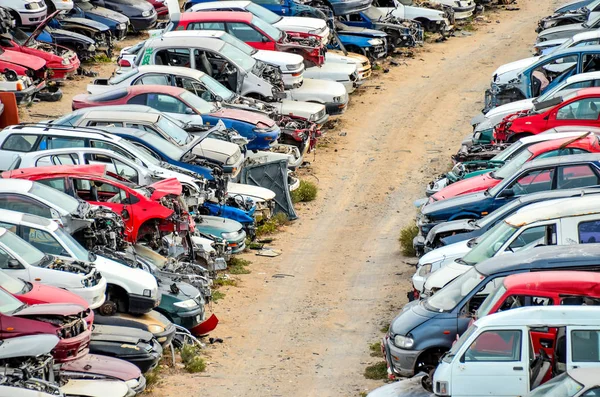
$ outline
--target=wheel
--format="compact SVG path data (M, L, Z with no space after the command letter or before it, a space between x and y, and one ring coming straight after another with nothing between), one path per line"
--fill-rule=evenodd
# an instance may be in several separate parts
M114 302L107 300L106 300L103 305L102 305L97 309L98 313L104 316L111 316L116 314L117 312L117 304Z

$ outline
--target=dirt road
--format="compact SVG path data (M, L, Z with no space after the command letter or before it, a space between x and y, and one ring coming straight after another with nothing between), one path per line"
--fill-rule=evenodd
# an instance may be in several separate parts
M469 121L482 107L483 92L494 69L501 64L531 55L535 22L551 10L552 0L519 0L520 10L486 14L491 23L476 24L478 31L453 38L446 42L427 45L416 56L370 82L364 93L353 97L339 129L329 135L334 143L318 152L312 166L320 190L318 200L300 210L300 220L276 237L275 246L284 251L279 258L250 257L252 274L242 276L242 286L225 290L226 298L213 307L222 320L214 336L224 338L224 344L208 349L211 356L208 371L200 375L181 374L168 376L152 396L356 396L382 384L362 377L365 366L381 359L369 355L368 344L380 339L382 325L387 324L404 303L414 267L404 264L397 239L399 230L414 220L415 210L411 202L423 195L424 184L437 172L448 167L451 155L469 132Z

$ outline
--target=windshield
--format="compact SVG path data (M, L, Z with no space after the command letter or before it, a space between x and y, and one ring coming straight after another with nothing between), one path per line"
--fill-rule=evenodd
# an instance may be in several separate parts
M228 101L234 98L235 94L230 90L214 79L210 76L205 73L200 80L205 86L213 95L221 97L224 101Z
M150 250L143 246L136 246L135 253L140 257L146 260L152 264L157 268L164 268L168 261L165 257L157 253Z
M532 157L532 153L528 149L524 150L504 165L499 169L493 172L492 176L496 179L504 179L509 177L513 175Z
M490 311L502 297L506 291L503 282L493 291L491 292L478 309L476 314L476 318L480 318L484 317L488 315Z
M507 161L517 150L523 146L523 141L519 140L510 145L509 147L502 151L492 158L492 161Z
M16 254L22 258L25 262L31 265L36 266L44 259L45 254L40 251L32 245L17 236L13 233L7 230L0 238L0 242L11 250Z
M59 241L63 243L73 254L75 258L81 261L89 261L89 252L82 246L69 234L65 232L63 228L58 228L55 233Z
M176 142L180 145L184 145L193 139L191 135L183 129L165 117L160 116L156 125L167 134Z
M258 51L257 50L247 44L243 41L227 33L223 33L220 38L224 42L228 43L237 48L246 54L250 56L256 53Z
M245 10L250 12L255 16L259 18L269 24L274 24L280 21L282 17L276 14L261 6L257 5L253 3L249 3Z
M162 153L171 159L180 160L184 153L182 149L174 144L158 136L151 133L147 133L143 135L143 139L149 146Z
M203 115L209 113L215 112L216 108L210 103L195 95L188 91L184 91L180 96L182 100L186 102L199 112L199 113Z
M438 312L448 312L453 310L474 288L478 286L485 277L481 274L473 267L447 285L425 301L425 306L430 310Z
M231 60L244 71L251 71L256 63L256 60L243 52L237 48L229 44L224 42L223 46L219 52L221 54L226 58Z
M475 333L478 327L473 325L468 328L452 346L448 352L443 358L443 362L450 363L452 359L464 344L470 337L474 333Z
M120 146L128 151L129 156L128 156L131 160L136 161L136 158L142 161L144 165L149 164L156 165L156 166L160 165L160 161L150 154L147 149L132 144L128 141L122 138L119 142Z
M577 382L571 377L567 373L563 373L555 378L540 386L539 386L527 395L527 397L571 397L576 395L584 387L579 383Z
M5 291L0 289L0 312L5 314L9 314L17 310L22 307L27 306L9 293Z
M22 29L17 28L12 30L12 34L13 40L19 44L19 45L23 45L29 38L30 37L21 30Z
M377 21L384 18L385 16L382 12L375 7L371 6L363 12L367 17L373 21Z
M506 241L517 232L518 228L510 225L506 221L501 221L478 238L478 244L461 259L465 264L473 266L481 262L494 256Z
M78 200L60 191L42 184L34 182L32 186L28 192L47 201L62 209L71 214L76 213L80 204Z
M0 271L0 287L12 294L20 294L28 290L27 284L20 279L14 278L2 271Z
M283 33L279 29L275 27L270 25L263 20L254 16L251 23L271 38L278 42L282 39Z

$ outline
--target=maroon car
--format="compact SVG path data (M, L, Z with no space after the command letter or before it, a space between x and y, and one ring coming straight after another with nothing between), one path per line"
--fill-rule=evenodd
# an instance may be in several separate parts
M89 351L88 347L91 336L91 332L85 320L89 310L75 304L43 304L28 306L3 289L0 289L0 339L6 339L16 337L39 334L53 334L59 337L60 341L52 352L55 359L59 363L77 359L86 355Z
M168 8L165 0L147 0L155 9L157 13L158 17L164 16L168 14Z

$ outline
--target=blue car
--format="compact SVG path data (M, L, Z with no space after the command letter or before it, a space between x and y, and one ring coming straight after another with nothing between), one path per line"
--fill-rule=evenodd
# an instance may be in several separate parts
M387 55L387 34L379 30L365 28L359 27L349 26L339 21L335 20L333 24L335 28L336 36L336 40L331 40L327 48L334 49L344 49L348 51L366 56L372 60L383 58Z
M329 17L332 13L335 15L344 15L361 11L371 6L372 0L313 0L304 4L296 2L292 0L254 0L253 2L262 6L277 14L284 16L288 16L311 17L325 19ZM187 0L185 5L186 9L195 4L215 0Z
M503 180L497 185L483 192L461 195L434 202L432 197L429 202L423 205L417 217L417 224L421 235L426 235L437 224L448 221L463 219L478 219L492 212L510 202L524 195L546 191L568 189L596 187L600 186L600 154L584 154L580 155L563 156L536 160L526 163L511 176Z
M75 0L74 3L73 9L67 13L67 17L82 18L89 19L103 24L107 26L116 40L120 40L124 39L127 33L129 24L129 18L121 13L107 9L103 7L99 7L93 4L88 0Z

